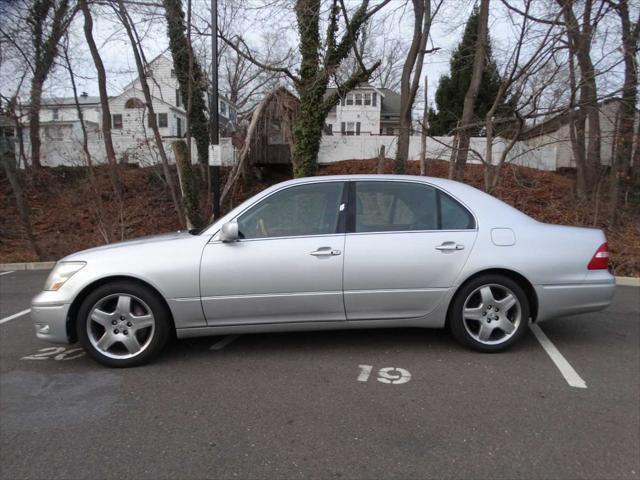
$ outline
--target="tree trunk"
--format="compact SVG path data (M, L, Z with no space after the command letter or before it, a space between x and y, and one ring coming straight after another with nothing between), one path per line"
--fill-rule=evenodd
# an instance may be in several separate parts
M561 6L566 28L570 56L575 54L580 72L579 101L580 105L575 123L575 147L574 152L578 174L576 193L580 199L588 199L592 197L597 185L601 163L601 141L600 114L597 94L596 73L590 54L593 29L591 22L591 11L593 4L593 0L585 0L581 28L573 12L573 2L568 0L557 0Z
M172 143L172 147L176 161L179 182L182 194L182 199L186 214L187 228L201 227L203 224L200 212L199 203L198 183L194 177L193 169L190 161L188 147L183 139Z
M615 154L612 158L611 173L611 181L608 216L610 225L615 225L618 219L618 213L620 201L620 186L622 182L626 183L630 180L634 138L634 129L638 84L638 71L636 55L640 30L640 23L633 25L630 20L627 0L620 0L617 7L622 29L622 39L625 69L625 73L621 101L619 105L616 127L616 133Z
M62 0L58 3L50 1L33 2L29 8L29 15L27 22L31 30L32 45L34 53L33 66L33 74L30 91L29 126L30 134L32 166L36 169L41 168L41 148L39 115L41 106L43 86L57 56L59 43L75 13L75 10L69 13L69 0Z
M322 131L326 115L319 106L323 104L323 95L327 85L319 85L311 86L311 92L301 92L300 99L300 110L295 122L293 130L293 136L295 147L293 158L293 165L295 165L294 174L295 178L313 176L317 174L317 161L322 135Z
M193 52L193 49L189 34L185 32L185 20L182 5L182 0L163 0L168 28L169 45L172 55L174 67L180 88L183 104L188 107L188 115L189 131L195 139L199 164L208 166L209 128L206 112L205 93L206 84L201 66Z
M122 188L117 169L117 162L115 150L113 143L111 129L111 118L108 94L106 80L106 71L92 33L93 25L93 20L86 0L78 0L78 4L83 13L84 19L84 35L88 45L97 74L98 85L102 116L101 127L112 186L117 197L120 198L122 194Z
M44 80L42 73L37 68L32 81L30 93L30 102L28 115L29 119L29 133L31 149L31 166L36 169L41 169L41 159L40 161L41 151L40 126L39 118Z
M422 120L421 131L421 139L420 162L420 175L425 176L427 172L426 151L428 127L428 79L425 74L424 83L424 108Z
M379 174L383 174L384 172L385 162L386 158L385 149L385 145L381 145L378 157L377 169L376 173Z
M453 179L461 182L464 178L464 171L467 160L470 143L470 133L469 126L473 120L475 105L479 90L485 63L488 30L489 0L481 0L479 13L478 34L474 55L474 60L471 80L465 96L459 136L458 145L453 173Z
M413 0L414 20L414 28L412 42L403 67L401 83L400 128L394 166L394 173L401 174L405 173L408 156L412 123L412 109L419 84L424 59L426 44L430 32L431 16L430 0Z

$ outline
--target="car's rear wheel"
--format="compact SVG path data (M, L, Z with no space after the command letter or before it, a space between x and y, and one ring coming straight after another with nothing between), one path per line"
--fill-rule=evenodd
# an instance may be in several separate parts
M80 307L76 324L78 339L90 356L102 364L112 367L127 367L141 365L150 361L160 353L169 339L170 327L169 313L161 298L151 289L135 282L127 281L117 281L99 287L88 295Z
M497 352L507 349L523 335L528 326L530 314L529 303L525 293L518 283L504 275L481 275L463 285L456 294L451 307L449 320L452 333L459 342L475 350L485 352Z

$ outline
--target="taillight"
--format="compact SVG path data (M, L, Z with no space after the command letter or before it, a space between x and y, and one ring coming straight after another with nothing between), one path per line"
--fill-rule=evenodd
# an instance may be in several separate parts
M589 270L606 269L608 268L608 264L609 254L607 243L605 241L598 249L593 256L589 263L587 267Z

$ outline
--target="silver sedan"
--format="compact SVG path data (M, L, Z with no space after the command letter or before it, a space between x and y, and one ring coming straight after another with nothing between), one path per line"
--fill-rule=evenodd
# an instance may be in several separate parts
M173 333L179 338L236 333L390 327L448 327L459 342L483 353L507 349L524 334L530 322L603 309L610 304L616 283L609 271L606 238L601 230L544 224L468 185L438 178L378 175L306 177L278 184L254 196L201 232L179 232L107 245L75 253L59 261L46 282L45 289L32 300L32 313L37 337L52 342L80 342L91 356L104 365L120 367L144 364L159 354Z

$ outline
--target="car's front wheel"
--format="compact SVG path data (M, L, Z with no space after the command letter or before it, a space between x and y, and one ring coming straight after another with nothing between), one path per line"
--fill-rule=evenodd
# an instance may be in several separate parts
M450 310L450 328L455 338L461 343L475 350L485 352L495 352L507 349L523 335L528 326L530 314L529 303L525 293L518 283L505 276L499 275L482 275L463 285L457 293Z
M170 322L169 313L161 298L152 290L145 286L132 281L117 281L100 286L86 297L80 307L76 324L78 339L90 356L102 364L112 367L127 367L141 365L148 362L157 356L166 345L170 332Z

